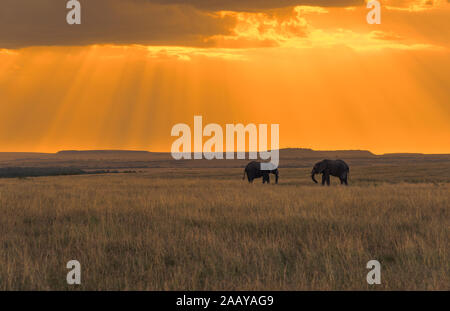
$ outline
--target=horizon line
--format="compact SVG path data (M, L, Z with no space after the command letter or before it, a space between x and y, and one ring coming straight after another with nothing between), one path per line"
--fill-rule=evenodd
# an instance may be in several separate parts
M55 155L59 153L70 152L128 152L163 153L171 154L171 151L154 151L142 149L118 149L115 148L111 149L62 149L55 152L28 151L0 151L0 154L13 153L43 154L51 154ZM308 151L319 152L341 152L345 151L356 152L367 152L373 155L405 154L409 154L436 155L449 155L450 153L437 153L415 152L404 152L400 151L394 152L376 153L366 149L316 149L301 147L287 147L285 148L279 148L278 151L287 150L295 150L295 149ZM245 153L254 152L260 152L258 151L244 151ZM207 152L207 154L212 153L217 153L215 152ZM232 151L235 153L243 151ZM190 152L190 154L194 154L197 152ZM223 154L228 151L222 151ZM206 152L199 152L204 154ZM269 152L272 150L266 150ZM183 153L182 151L177 153Z

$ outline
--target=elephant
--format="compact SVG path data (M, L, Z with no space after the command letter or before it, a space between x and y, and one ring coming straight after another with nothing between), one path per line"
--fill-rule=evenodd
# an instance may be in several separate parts
M270 174L274 174L275 176L275 183L278 183L279 175L278 168L271 170L261 170L261 163L256 161L252 161L245 167L243 179L245 179L246 174L249 182L250 183L252 183L255 178L259 178L262 177L262 181L264 185L265 182L270 183Z
M340 160L330 160L326 159L316 163L313 168L311 172L311 177L314 182L317 183L315 176L317 174L322 174L322 185L325 185L325 181L329 187L330 183L330 175L334 176L339 178L342 184L348 185L347 180L349 173L349 167L344 161Z

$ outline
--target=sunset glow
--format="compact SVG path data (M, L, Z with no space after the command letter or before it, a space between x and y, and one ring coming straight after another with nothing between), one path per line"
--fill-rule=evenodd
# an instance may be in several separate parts
M450 153L450 3L446 1L385 1L381 25L368 25L365 20L366 5L337 7L323 6L297 6L237 11L235 7L218 10L192 6L184 15L178 4L166 5L177 12L175 23L196 23L204 33L174 36L173 41L156 39L148 42L137 34L130 33L130 42L115 41L114 34L84 41L75 39L57 43L31 43L0 39L0 151L28 151L51 152L66 149L137 149L155 151L169 151L173 140L170 134L171 126L180 122L192 124L194 115L202 115L206 123L231 123L280 124L280 148L297 147L320 149L366 149L376 153L403 152ZM208 27L209 19L218 29ZM89 3L85 3L84 10L89 11ZM151 4L159 9L162 4Z

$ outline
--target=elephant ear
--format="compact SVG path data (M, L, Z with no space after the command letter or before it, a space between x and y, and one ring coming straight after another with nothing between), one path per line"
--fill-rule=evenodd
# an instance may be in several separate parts
M324 160L320 162L319 165L319 170L318 170L321 174L327 167L327 162L328 161Z

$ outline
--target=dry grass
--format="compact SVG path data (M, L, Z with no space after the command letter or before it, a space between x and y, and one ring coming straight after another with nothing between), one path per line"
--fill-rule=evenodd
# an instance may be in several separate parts
M315 185L308 179L307 169L283 170L280 185L249 184L242 180L242 169L189 169L167 170L155 169L139 174L52 177L0 180L0 290L57 289L106 290L340 290L363 289L416 290L449 290L449 205L450 181L440 176L439 183L422 182L420 175L403 177L391 169L368 167L352 170L349 188L335 185L328 188ZM72 259L80 260L82 267L82 285L76 288L66 285L66 262ZM373 258L382 263L382 285L367 286L365 264ZM371 179L366 178L368 172L372 172ZM391 183L384 183L388 175Z

